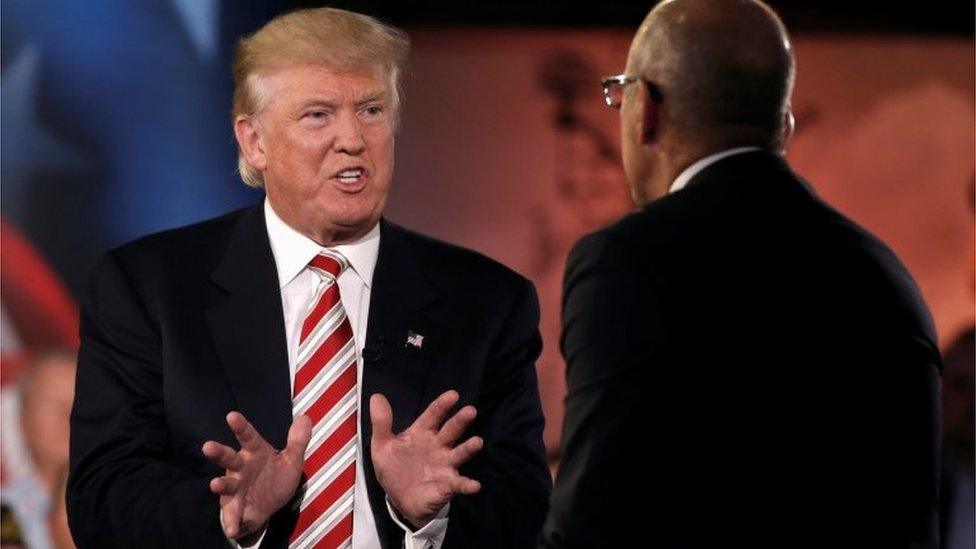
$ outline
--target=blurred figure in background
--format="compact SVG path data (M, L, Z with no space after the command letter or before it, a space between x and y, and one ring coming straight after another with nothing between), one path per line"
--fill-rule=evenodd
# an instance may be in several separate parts
M33 466L33 474L24 476L4 487L2 498L4 503L11 511L26 548L35 549L72 547L70 534L67 529L64 505L64 477L68 462L69 420L73 400L76 363L75 354L58 350L40 354L27 364L19 380L21 432Z
M50 479L59 461L66 467L68 415L64 415L72 400L75 352L78 342L78 311L73 299L57 273L29 239L4 216L0 216L0 249L4 255L0 267L0 415L0 492L3 503L0 525L0 547L49 548L45 519L46 509L55 514L63 504L63 486L50 490ZM72 547L70 535L66 538L69 545L54 545L60 547ZM52 540L65 531L51 533ZM51 432L39 431L51 427Z

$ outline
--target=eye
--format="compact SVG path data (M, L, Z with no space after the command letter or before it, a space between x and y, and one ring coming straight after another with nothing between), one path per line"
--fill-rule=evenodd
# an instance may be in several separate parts
M321 126L329 123L332 117L332 112L326 109L318 108L312 109L305 112L301 115L300 122L305 125Z
M383 106L378 104L373 104L365 107L362 111L363 115L369 118L373 118L378 117L382 115L384 111Z

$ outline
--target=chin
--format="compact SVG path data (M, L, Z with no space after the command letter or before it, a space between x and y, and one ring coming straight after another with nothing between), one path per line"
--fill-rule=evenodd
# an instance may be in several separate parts
M378 215L375 216L370 213L363 213L351 214L345 211L344 215L340 214L331 217L334 225L342 229L354 232L357 231L370 229L379 219Z
M364 197L338 197L325 207L322 213L337 224L342 225L353 225L363 222L368 219L375 208L375 205L361 199Z

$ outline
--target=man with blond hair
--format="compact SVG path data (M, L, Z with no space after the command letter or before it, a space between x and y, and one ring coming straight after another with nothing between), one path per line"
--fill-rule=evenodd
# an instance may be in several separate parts
M352 547L356 548L521 547L531 545L543 518L550 485L541 438L543 423L533 363L540 350L536 296L529 281L483 256L410 232L381 217L392 179L395 128L400 114L400 78L409 47L405 34L366 16L326 7L283 14L240 43L234 66L233 124L244 182L266 190L263 203L199 224L146 237L108 253L94 271L82 315L82 342L72 428L69 520L81 547Z
M638 211L580 241L568 258L564 286L562 348L568 368L562 459L540 543L547 548L632 547L685 548L883 548L936 547L939 354L932 322L919 292L905 268L884 244L822 201L788 166L783 152L793 126L789 100L795 75L792 48L783 24L768 6L756 0L669 0L654 7L632 41L624 73L604 80L606 104L620 109L623 164Z

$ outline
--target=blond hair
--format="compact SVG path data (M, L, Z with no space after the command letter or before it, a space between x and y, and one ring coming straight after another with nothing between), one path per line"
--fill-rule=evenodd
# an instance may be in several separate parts
M263 79L270 73L285 66L303 63L322 63L343 69L375 71L379 76L389 78L392 110L395 122L399 117L402 73L409 50L409 39L403 31L385 24L372 17L348 11L327 7L293 11L275 18L253 34L239 40L233 64L234 90L232 113L232 121L241 115L250 116L259 113L271 98ZM239 149L238 168L244 182L253 187L263 187L263 175L251 166Z

